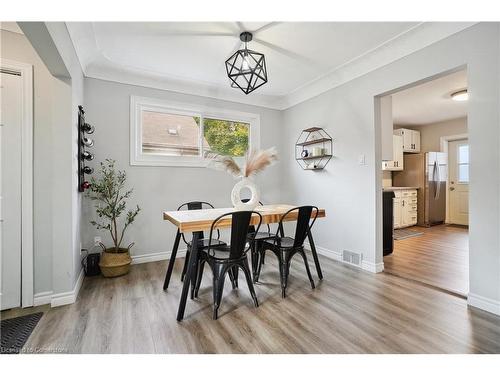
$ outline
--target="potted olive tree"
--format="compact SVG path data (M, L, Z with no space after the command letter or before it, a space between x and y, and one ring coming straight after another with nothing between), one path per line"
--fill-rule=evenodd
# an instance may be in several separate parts
M133 242L126 247L122 245L124 234L129 225L133 223L140 210L139 206L132 210L126 210L126 200L131 196L133 189L125 190L126 175L124 171L115 171L115 161L107 158L106 161L101 163L100 175L97 179L93 177L91 181L89 196L90 199L97 202L96 209L97 221L93 220L90 223L100 230L106 230L110 233L113 243L113 247L107 247L101 243L99 244L103 249L103 253L99 264L101 271L105 277L115 277L128 273L130 267L131 259L129 251L134 244ZM126 212L126 215L122 220L121 216Z

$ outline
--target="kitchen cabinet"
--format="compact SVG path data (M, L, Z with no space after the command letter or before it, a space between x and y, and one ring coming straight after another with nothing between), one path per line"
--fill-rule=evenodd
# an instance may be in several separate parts
M392 160L388 161L382 161L382 170L393 171L398 171L403 170L403 137L398 135L393 135L393 156Z
M401 190L395 191L395 197L393 201L394 229L401 228L412 226L417 224L417 189L409 189L407 190Z
M401 128L399 129L395 129L393 134L396 135L401 136L403 140L403 152L410 153L420 153L420 132L415 130Z
M397 229L401 227L402 223L401 217L402 211L402 209L401 198L395 197L393 200L393 217L394 229Z

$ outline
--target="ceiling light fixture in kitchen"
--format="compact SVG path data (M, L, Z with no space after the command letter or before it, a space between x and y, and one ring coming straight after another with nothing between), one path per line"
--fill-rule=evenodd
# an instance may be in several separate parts
M240 40L245 43L244 49L241 49L237 51L225 62L227 75L231 81L231 87L238 88L242 90L247 95L259 87L267 83L267 69L264 54L256 52L247 48L247 43L251 41L253 37L250 32L242 32L240 35Z
M463 89L463 90L458 91L451 94L451 96L452 100L457 101L467 101L469 97L467 89Z

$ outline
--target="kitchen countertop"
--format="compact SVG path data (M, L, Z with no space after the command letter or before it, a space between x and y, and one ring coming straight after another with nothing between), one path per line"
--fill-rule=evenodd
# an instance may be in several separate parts
M404 190L413 190L420 189L417 187L383 187L383 191L387 191Z

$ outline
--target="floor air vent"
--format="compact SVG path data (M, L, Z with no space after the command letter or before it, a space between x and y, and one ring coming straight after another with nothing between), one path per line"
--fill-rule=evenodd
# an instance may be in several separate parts
M342 261L348 263L361 267L362 255L363 254L353 252L351 251L344 250L342 254Z

